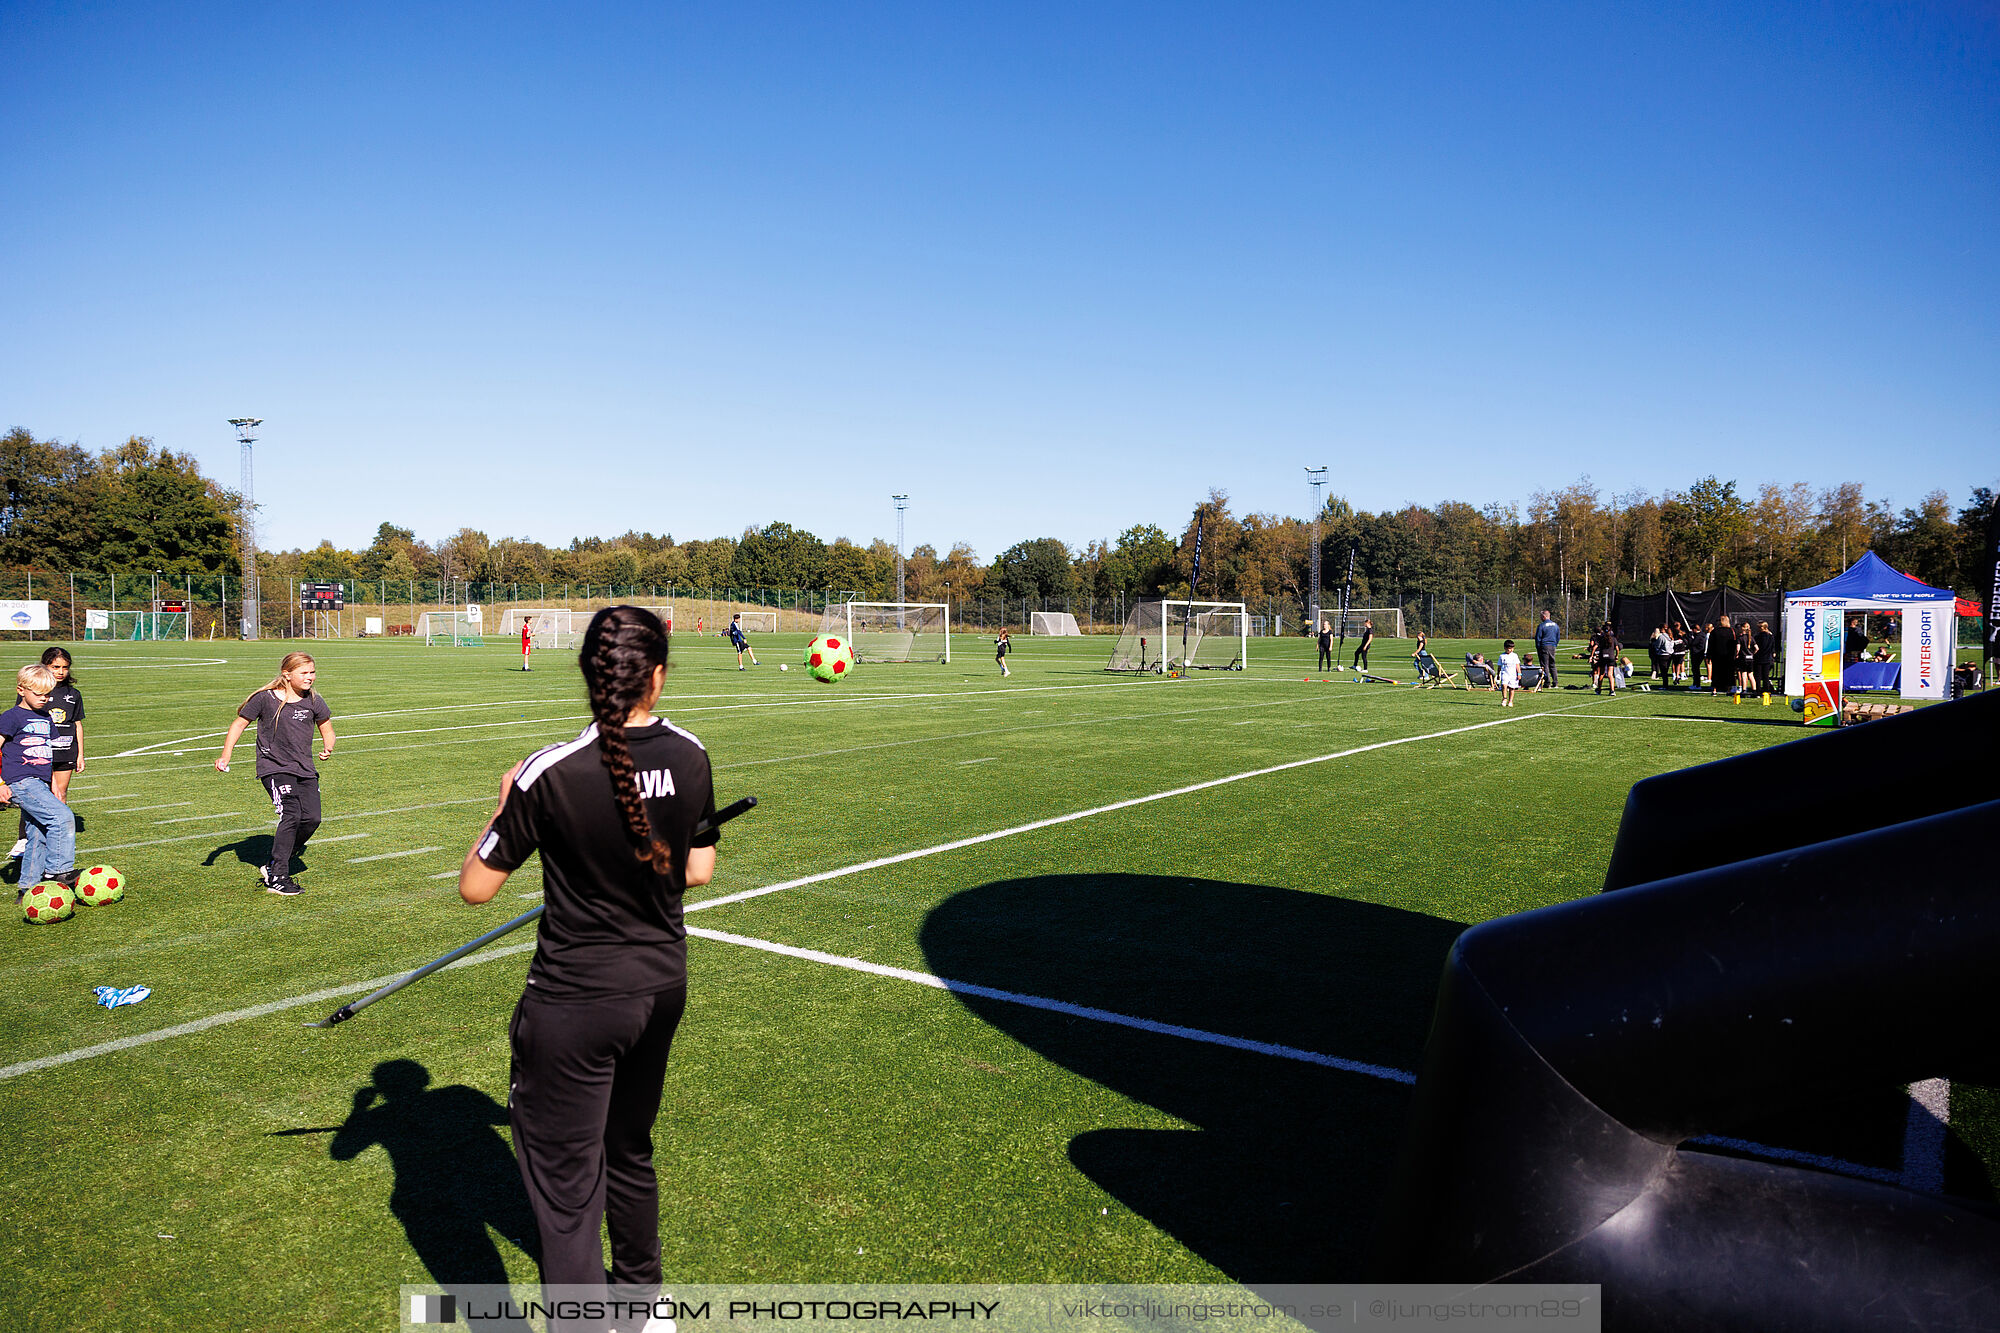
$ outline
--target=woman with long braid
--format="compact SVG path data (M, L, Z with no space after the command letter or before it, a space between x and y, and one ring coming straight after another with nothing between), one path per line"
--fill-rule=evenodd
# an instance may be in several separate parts
M608 1220L612 1260L610 1279L625 1295L649 1295L660 1284L659 1206L651 1148L669 1050L686 1003L686 947L681 905L684 890L710 882L719 834L692 831L715 811L709 760L699 739L653 713L667 668L667 632L651 611L616 605L595 614L579 653L593 721L576 739L542 749L513 767L501 784L500 805L462 863L458 890L467 903L487 903L530 854L541 851L546 906L526 987L511 1019L510 1119L519 1166L540 1231L543 1283L605 1290L601 1225Z

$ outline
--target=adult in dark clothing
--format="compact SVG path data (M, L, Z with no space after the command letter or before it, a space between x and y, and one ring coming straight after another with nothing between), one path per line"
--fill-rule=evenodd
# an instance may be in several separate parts
M1709 639L1709 656L1711 695L1723 692L1737 693L1736 670L1736 644L1734 628L1726 614L1719 618Z
M1331 622L1323 619L1320 623L1317 634L1318 654L1318 670L1331 671L1333 664L1333 647L1334 637Z
M1554 688L1557 683L1556 653L1561 639L1561 628L1554 621L1550 612L1544 611L1534 634L1540 678L1538 689Z
M1368 652L1374 636L1374 630L1372 619L1364 620L1362 635L1354 654L1353 665L1355 669L1364 673L1368 671Z
M1776 638L1767 622L1759 622L1753 637L1753 659L1758 691L1767 694L1773 692L1771 674L1775 661Z
M510 1116L516 1155L541 1237L543 1284L605 1288L601 1225L608 1221L613 1281L625 1297L657 1291L660 1282L659 1203L652 1142L670 1047L688 998L682 895L712 877L719 833L694 830L715 812L710 763L700 740L652 713L665 682L667 637L659 618L639 607L614 606L596 613L584 637L580 658L594 721L576 739L538 751L513 768L502 782L500 806L461 864L459 893L470 904L493 900L512 872L539 850L546 893L536 952L511 1023Z
M1850 620L1843 640L1843 665L1853 664L1863 659L1870 641L1865 632L1865 618L1856 616Z
M1606 690L1615 694L1617 687L1616 671L1619 664L1619 656L1622 646L1611 623L1607 621L1600 628L1595 639L1595 661L1598 669L1594 671L1593 688L1594 693Z

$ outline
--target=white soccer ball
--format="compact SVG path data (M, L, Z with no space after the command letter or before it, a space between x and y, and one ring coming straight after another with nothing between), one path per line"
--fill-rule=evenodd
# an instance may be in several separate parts
M786 672L789 668L787 663L779 663L779 670L782 672Z

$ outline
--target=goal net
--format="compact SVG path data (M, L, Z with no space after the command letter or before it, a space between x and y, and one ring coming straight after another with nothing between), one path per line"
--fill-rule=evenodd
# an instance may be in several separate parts
M829 603L823 615L819 632L844 634L854 648L858 662L950 662L949 609L945 604L867 602Z
M527 622L531 647L536 650L569 649L577 646L581 636L574 629L573 613L567 610L552 610L539 614Z
M777 611L743 611L738 613L743 630L747 633L777 633Z
M1322 619L1337 633L1346 638L1361 638L1363 624L1368 620L1376 621L1376 638L1409 638L1402 630L1402 606L1349 606L1344 619L1340 613L1340 606L1327 606L1320 611L1320 620L1312 621L1312 632L1317 632Z
M1131 610L1105 669L1115 671L1162 673L1179 669L1243 669L1247 662L1248 617L1243 603L1156 601L1139 603Z
M1063 636L1080 636L1082 632L1072 613L1033 612L1031 618L1030 635Z
M502 613L498 633L517 637L524 624L534 627L536 632L540 632L540 627L545 618L554 618L549 622L551 627L566 633L576 633L573 610L561 608L511 607Z
M426 611L420 615L416 633L422 635L427 646L478 646L483 643L479 619L463 611Z
M184 640L191 637L188 612L126 611L87 610L85 635L86 640Z

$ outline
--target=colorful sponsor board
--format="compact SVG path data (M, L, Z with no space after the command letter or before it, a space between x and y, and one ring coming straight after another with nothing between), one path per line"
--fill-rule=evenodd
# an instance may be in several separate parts
M1803 722L1809 726L1838 726L1841 707L1843 613L1844 601L1804 603L1802 615Z

